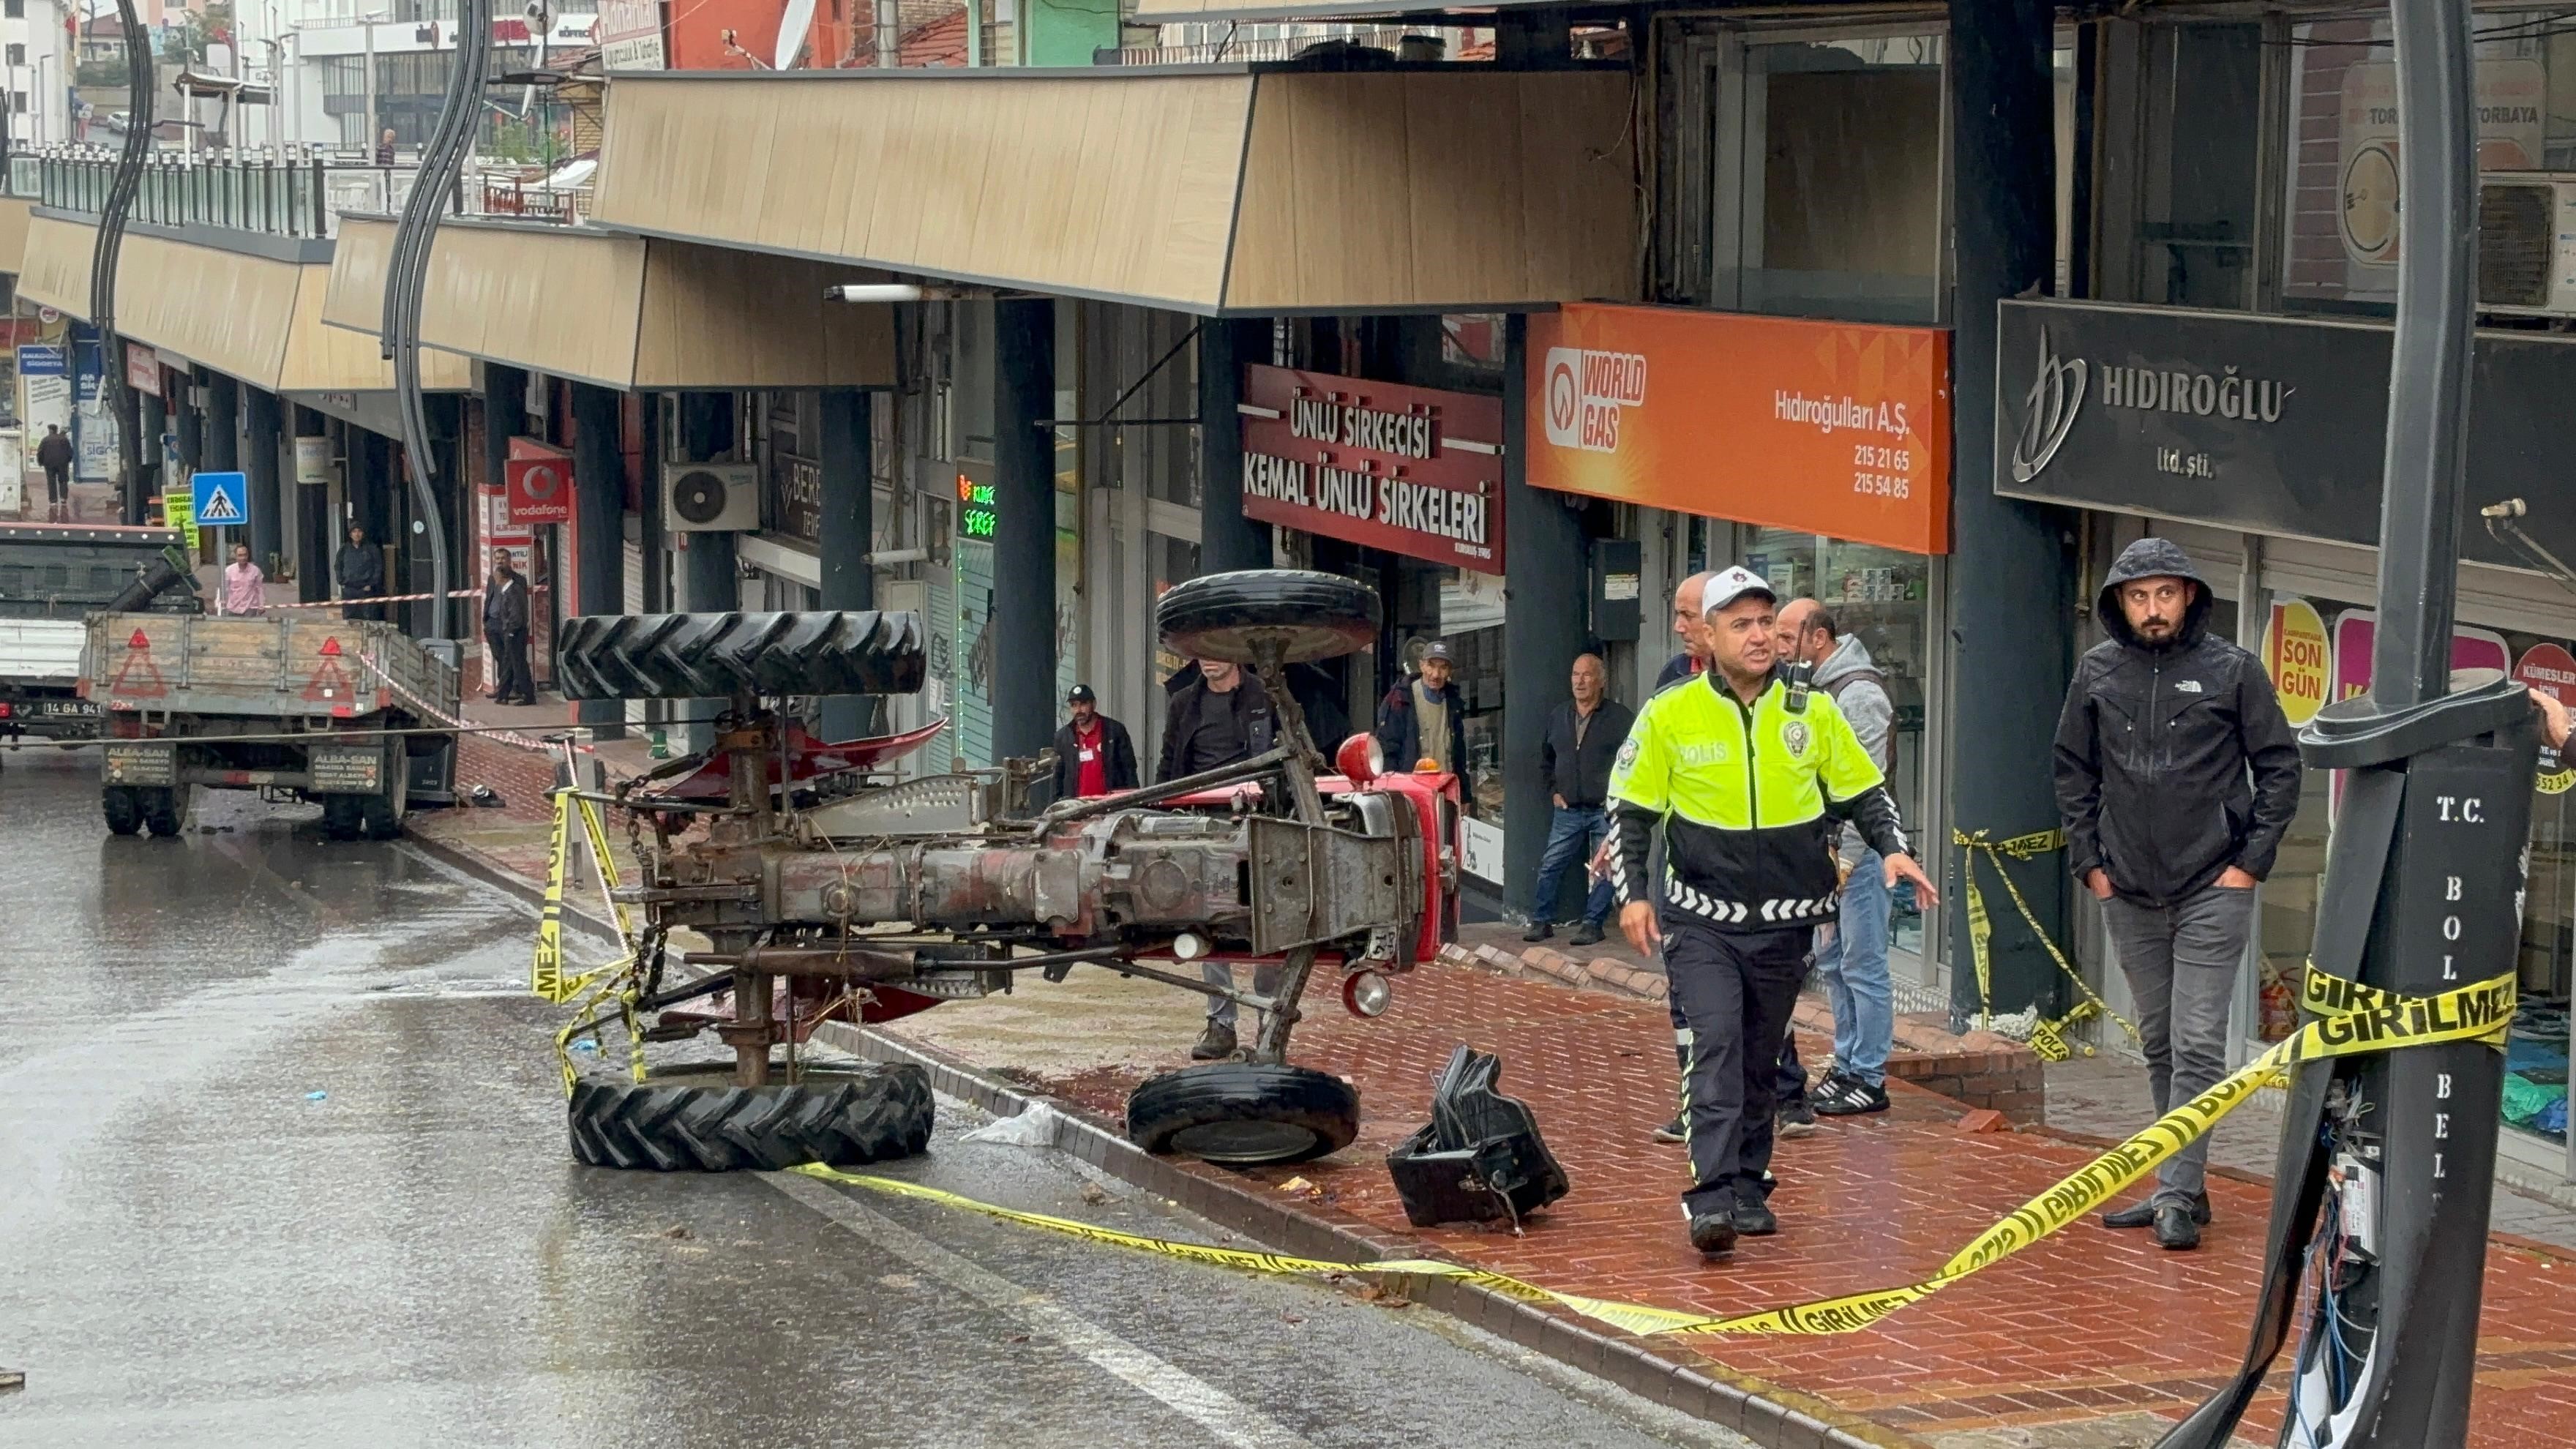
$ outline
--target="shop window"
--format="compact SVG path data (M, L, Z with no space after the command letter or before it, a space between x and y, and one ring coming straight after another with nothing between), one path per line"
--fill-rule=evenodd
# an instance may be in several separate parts
M2576 794L2544 777L2534 802L2519 962L2519 985L2523 1006L2508 1044L2504 1112L2508 1126L2563 1142L2566 1131L2569 1033L2567 1007L2576 967ZM2260 1037L2276 1041L2295 1028L2295 992L2316 928L2316 912L2338 789L2332 772L2306 771L2299 808L2263 890L2259 941ZM2570 672L2564 662L2570 639L2462 625L2454 660L2464 664L2507 659L2526 676L2551 683ZM2328 599L2307 599L2330 634L2333 677L2327 697L2338 699L2366 690L2368 681L2345 678L2345 670L2368 659L2368 639L2345 637L2346 618L2364 606Z
M2112 139L2097 182L2105 248L2097 294L2120 300L2242 310L2256 305L2254 257L2261 198L2258 181L2265 53L2260 23L2131 25L2112 32L2102 80Z
M2293 26L2289 53L2288 194L2283 239L2282 300L2290 308L2385 311L2393 306L2397 274L2396 78L2387 20L2357 16ZM2576 170L2576 33L2561 11L2482 13L2476 19L2474 52L2479 164L2483 173ZM2553 234L2545 208L2532 217L2535 255L2545 256ZM2481 218L2491 236L2517 220L2509 214Z
M1741 532L1742 566L1769 579L1782 602L1802 597L1817 598L1833 620L1838 638L1857 638L1884 680L1895 714L1890 785L1909 828L1919 833L1924 824L1926 774L1932 764L1925 749L1932 646L1930 557L1801 532L1744 525ZM1919 957L1924 950L1923 917L1909 887L1898 892L1891 920L1893 948Z
M1153 597L1157 600L1172 587L1199 576L1201 569L1199 544L1193 541L1150 532L1146 535L1147 563L1151 571ZM1190 662L1162 645L1158 637L1155 645L1158 680L1167 679Z
M1907 323L1937 322L1943 227L1943 39L1935 34L1747 45L1728 101L1716 105L1711 252L1717 263L1712 302L1745 311Z

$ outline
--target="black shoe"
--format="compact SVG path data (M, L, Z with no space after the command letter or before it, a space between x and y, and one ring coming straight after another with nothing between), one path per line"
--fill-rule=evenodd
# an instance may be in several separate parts
M2102 1213L2101 1222L2105 1228L2126 1230L2155 1226L2157 1215L2155 1199L2151 1196L2125 1208ZM2203 1193L2195 1196L2190 1214L2194 1224L2205 1225L2211 1221L2209 1198Z
M2200 1231L2195 1220L2195 1214L2178 1205L2168 1203L2156 1210L2154 1225L2159 1247L2169 1251L2184 1251L2196 1249L2200 1243Z
M1775 1120L1775 1134L1781 1138L1794 1138L1812 1134L1817 1128L1816 1112L1805 1101L1784 1104L1778 1110Z
M1687 1141L1684 1119L1678 1115L1670 1121L1654 1129L1651 1135L1657 1142L1676 1143L1683 1143Z
M1868 1084L1851 1077L1834 1075L1817 1089L1812 1098L1813 1109L1816 1115L1834 1117L1883 1112L1889 1109L1890 1101L1883 1085Z
M1550 939L1554 934L1553 923L1534 920L1522 938L1524 942L1535 943Z
M1732 1253L1739 1230L1732 1216L1728 1213L1712 1212L1694 1215L1689 1224L1689 1235L1692 1246L1705 1256L1713 1257Z
M1731 1217L1737 1233L1743 1236L1766 1236L1778 1232L1777 1216L1768 1208L1760 1189L1739 1186Z
M1602 923L1586 920L1568 939L1568 944L1577 947L1585 947L1599 944L1606 938Z
M1211 1019L1207 1024L1202 1036L1192 1047L1190 1055L1196 1062L1229 1059L1237 1050L1236 1034L1232 1028Z

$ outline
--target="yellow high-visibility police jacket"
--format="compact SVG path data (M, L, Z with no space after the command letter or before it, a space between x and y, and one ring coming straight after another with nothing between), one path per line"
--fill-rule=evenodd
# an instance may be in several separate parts
M1831 845L1842 821L1849 820L1881 855L1910 853L1899 814L1881 773L1826 690L1811 687L1793 711L1789 689L1776 674L1749 706L1724 684L1721 672L1713 669L1660 690L1641 709L1613 764L1608 793L1614 813L1613 878L1620 902L1650 900L1646 855L1656 824L1664 828L1666 872L1664 907L1724 928L1755 930L1818 924L1836 918L1840 876Z

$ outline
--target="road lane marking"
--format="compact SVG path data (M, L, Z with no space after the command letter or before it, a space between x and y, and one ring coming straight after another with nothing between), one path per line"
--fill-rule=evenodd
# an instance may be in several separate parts
M817 1180L792 1173L758 1174L777 1190L952 1289L1019 1318L1099 1368L1158 1401L1236 1449L1315 1449L1309 1440L1223 1390L1074 1313L1038 1293L979 1266Z

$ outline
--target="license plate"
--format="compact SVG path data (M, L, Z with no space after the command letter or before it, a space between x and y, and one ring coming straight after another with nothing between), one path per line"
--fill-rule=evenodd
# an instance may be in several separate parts
M49 701L42 704L42 713L51 716L78 717L97 717L100 708L94 701L72 700L68 701Z

